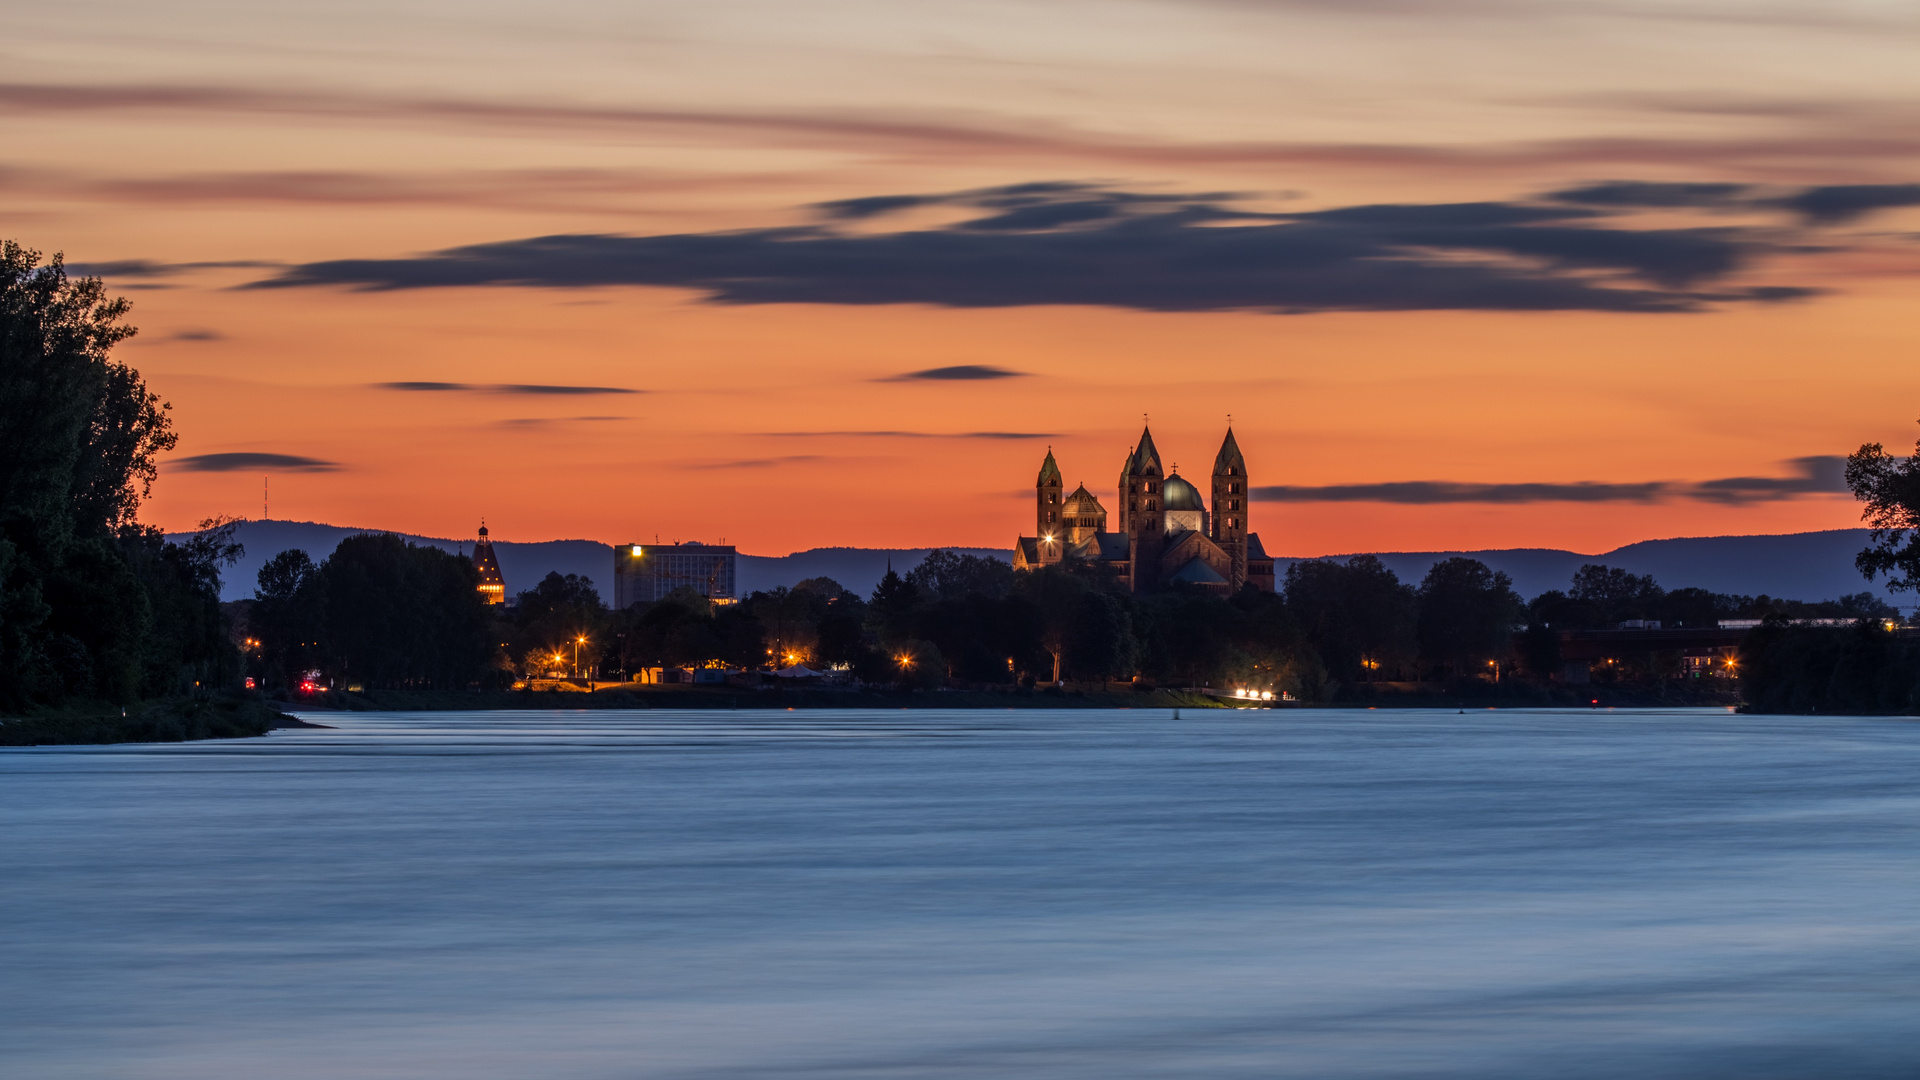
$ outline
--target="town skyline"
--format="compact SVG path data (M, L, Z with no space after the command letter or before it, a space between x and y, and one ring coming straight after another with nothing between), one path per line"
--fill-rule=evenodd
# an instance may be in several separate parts
M690 10L574 3L543 13L398 5L387 17L112 3L10 16L0 123L11 150L0 232L103 277L143 331L119 350L172 405L182 433L144 517L173 532L216 514L253 516L270 473L273 517L462 537L483 514L499 540L621 537L669 516L680 533L770 554L832 545L1001 547L1026 518L1030 466L1048 444L1104 500L1103 463L1129 446L1146 411L1167 445L1202 446L1230 412L1244 451L1262 463L1250 515L1272 554L1542 547L1592 552L1663 537L1816 531L1859 524L1837 464L1865 438L1911 446L1920 330L1905 314L1919 267L1920 145L1911 135L1913 14L1867 3L1806 12L1660 0L1640 6L1217 4L1008 4L990 21L956 7L823 4L775 20L753 3Z

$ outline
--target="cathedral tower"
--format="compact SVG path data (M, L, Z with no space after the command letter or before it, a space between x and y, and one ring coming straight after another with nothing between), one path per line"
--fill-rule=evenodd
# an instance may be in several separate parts
M1044 566L1059 561L1063 549L1064 527L1062 519L1064 486L1061 473L1050 448L1039 472L1036 487L1036 536L1039 542L1041 560Z
M506 603L504 581L489 538L489 532L483 521L479 529L472 559L479 576L477 588L489 605L498 605Z
M1248 579L1248 539L1247 502L1249 496L1245 462L1230 427L1214 463L1212 482L1212 501L1211 540L1232 559L1231 588L1237 591Z
M1123 516L1123 529L1130 537L1129 584L1134 592L1143 593L1151 590L1158 582L1166 529L1163 484L1164 472L1149 429L1143 428L1142 437L1123 469L1119 503Z

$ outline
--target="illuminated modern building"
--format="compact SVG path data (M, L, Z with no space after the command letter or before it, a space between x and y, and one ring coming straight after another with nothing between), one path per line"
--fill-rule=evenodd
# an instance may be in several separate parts
M737 549L730 545L713 545L688 542L668 545L629 544L615 548L614 606L619 611L636 603L657 601L677 589L686 588L715 601L731 601L735 594Z
M1211 510L1197 487L1174 472L1167 474L1147 429L1122 466L1117 495L1118 531L1108 532L1108 512L1082 483L1071 495L1065 495L1062 475L1050 448L1036 482L1036 536L1018 538L1013 561L1016 569L1031 570L1068 561L1083 561L1103 566L1138 594L1166 584L1185 584L1228 595L1247 585L1270 592L1275 588L1274 565L1248 521L1248 482L1245 462L1230 428L1213 464Z
M503 578L493 551L488 531L483 522L479 528L472 558L479 575L478 590L490 605L505 604L506 592Z

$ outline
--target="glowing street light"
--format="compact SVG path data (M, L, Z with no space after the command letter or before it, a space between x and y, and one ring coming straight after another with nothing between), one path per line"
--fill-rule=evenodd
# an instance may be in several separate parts
M579 658L578 656L579 646L587 641L586 636L577 636L574 645L574 660L573 665L574 677L579 677Z

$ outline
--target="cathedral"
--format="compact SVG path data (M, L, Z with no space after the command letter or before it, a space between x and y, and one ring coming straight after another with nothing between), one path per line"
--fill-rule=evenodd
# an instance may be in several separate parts
M1110 532L1108 512L1083 483L1069 496L1050 448L1036 483L1036 535L1017 538L1013 567L1023 571L1073 561L1097 564L1139 594L1167 584L1185 584L1228 596L1246 585L1269 592L1275 588L1274 563L1247 524L1248 486L1245 463L1230 428L1213 465L1211 512L1197 487L1176 473L1164 471L1148 429L1122 466L1117 496L1118 530Z

